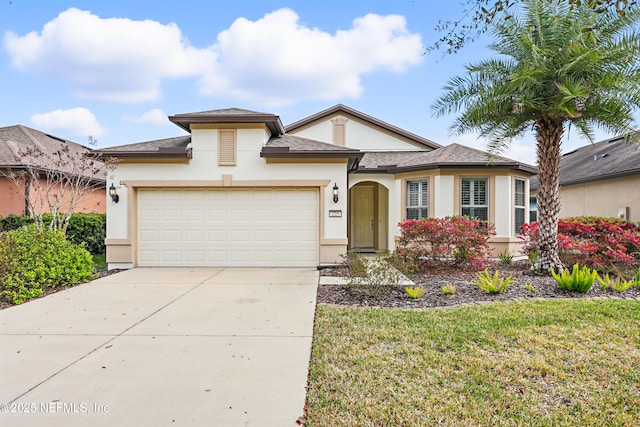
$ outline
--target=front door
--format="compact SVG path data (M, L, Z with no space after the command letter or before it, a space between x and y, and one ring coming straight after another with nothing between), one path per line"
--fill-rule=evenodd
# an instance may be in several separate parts
M353 248L373 249L375 244L374 238L375 222L375 211L374 207L375 201L375 190L374 186L368 185L357 185L352 188L352 196L354 220L353 227Z

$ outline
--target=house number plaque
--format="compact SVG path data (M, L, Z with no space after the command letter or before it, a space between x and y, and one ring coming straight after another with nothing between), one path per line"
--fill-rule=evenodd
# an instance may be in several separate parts
M342 217L342 210L329 210L329 217Z

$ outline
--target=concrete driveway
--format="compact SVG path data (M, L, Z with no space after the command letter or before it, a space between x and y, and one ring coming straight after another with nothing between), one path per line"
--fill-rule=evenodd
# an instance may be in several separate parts
M296 426L295 420L303 414L318 278L318 272L311 269L133 269L11 308L0 311L0 426L278 426Z

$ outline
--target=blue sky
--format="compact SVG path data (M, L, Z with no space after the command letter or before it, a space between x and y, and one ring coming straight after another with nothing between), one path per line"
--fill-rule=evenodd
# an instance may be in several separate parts
M469 45L457 54L424 53L424 48L442 35L434 30L438 20L459 19L463 9L458 3L427 0L347 1L289 1L279 0L218 2L201 0L161 1L127 1L0 0L0 30L3 44L0 53L0 127L21 124L84 144L93 136L99 148L175 136L184 132L166 120L167 115L232 107L236 107L278 114L285 125L334 105L339 102L444 145L455 142L483 149L484 143L473 135L451 136L448 129L454 117L433 118L430 107L450 77L464 72L464 64L488 57L485 39ZM514 142L505 156L535 164L535 150L532 136ZM563 144L565 152L588 143L574 135Z

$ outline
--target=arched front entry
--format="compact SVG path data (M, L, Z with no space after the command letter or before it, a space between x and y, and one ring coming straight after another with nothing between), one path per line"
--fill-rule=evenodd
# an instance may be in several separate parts
M357 184L350 188L349 193L349 248L364 252L384 251L388 249L388 219L389 191L384 185L371 181L366 181Z

